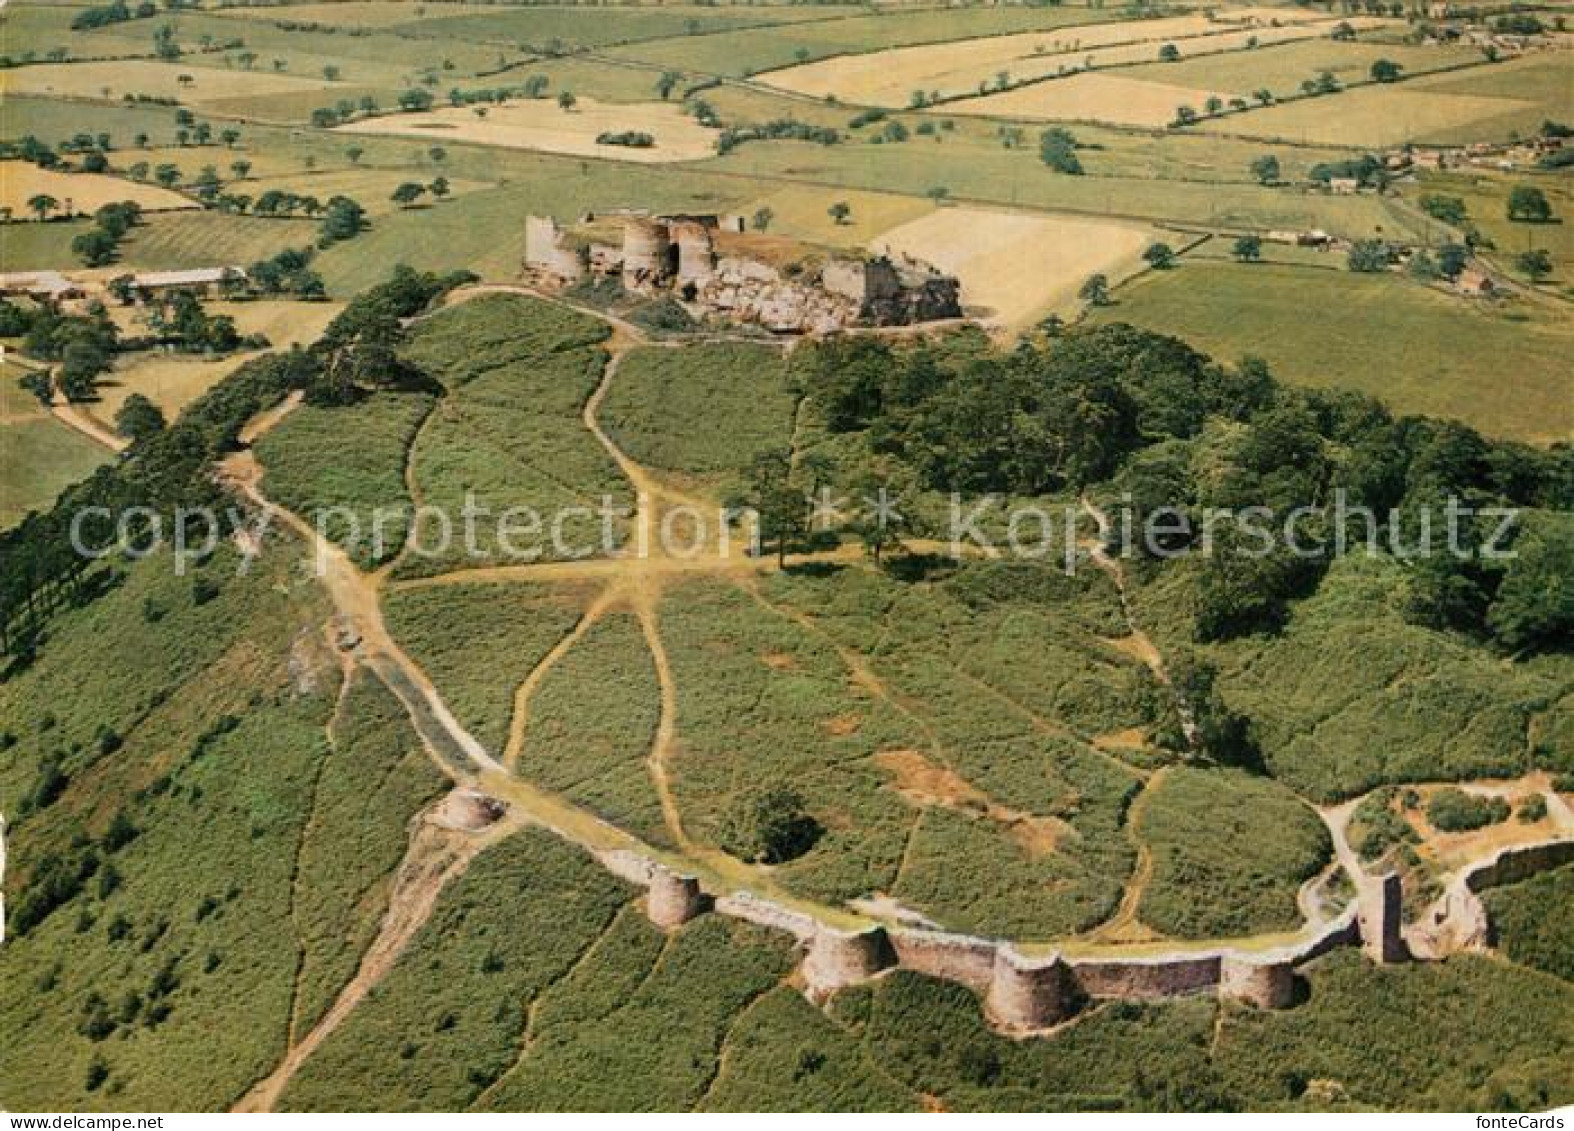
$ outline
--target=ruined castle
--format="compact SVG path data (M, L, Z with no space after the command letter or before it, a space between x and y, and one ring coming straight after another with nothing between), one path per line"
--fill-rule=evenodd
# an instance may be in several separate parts
M708 215L652 216L634 211L601 216L585 215L574 229L565 230L549 217L527 217L524 265L527 274L546 285L567 286L589 278L616 279L631 293L671 296L699 316L712 315L755 324L778 333L828 333L854 326L893 326L960 317L959 282L928 264L905 256L859 257L783 253L804 250L785 241L746 233L740 217Z

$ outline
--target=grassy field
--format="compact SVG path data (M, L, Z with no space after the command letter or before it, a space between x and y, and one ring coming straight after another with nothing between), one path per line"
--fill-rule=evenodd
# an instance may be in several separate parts
M405 470L414 436L433 409L434 398L426 394L376 393L354 406L329 408L301 407L260 440L255 451L266 473L266 490L288 507L312 521L362 565L378 565L398 555L408 534L413 503L406 488Z
M529 704L518 765L521 776L575 801L608 822L656 845L671 843L645 761L656 731L659 697L656 673L637 619L629 612L613 612L589 628L583 638L543 676Z
M24 370L10 363L0 365L0 530L18 522L29 510L44 510L66 486L85 477L109 458L109 453L95 442L49 416L31 393L25 392L16 385Z
M947 108L947 112L1039 121L1082 121L1159 128L1173 120L1178 106L1201 107L1211 95L1223 96L1223 92L1130 76L1124 73L1084 73L961 102Z
M1153 853L1153 874L1137 908L1140 921L1161 933L1177 937L1236 937L1298 927L1303 919L1296 903L1296 890L1329 860L1332 848L1327 831L1315 813L1286 788L1273 781L1236 771L1181 768L1170 771L1145 801L1139 835Z
M1554 270L1547 283L1556 288L1574 284L1574 199L1574 187L1568 179L1525 172L1506 173L1474 168L1441 172L1426 171L1420 176L1419 185L1408 192L1415 200L1428 193L1461 199L1467 208L1468 221L1491 239L1496 249L1486 253L1500 264L1511 267L1514 256L1532 248L1545 249L1551 256ZM1506 205L1513 186L1531 183L1545 194L1559 222L1533 225L1507 220Z
M383 601L388 627L398 641L428 672L457 718L493 754L501 754L513 709L515 690L538 661L569 631L580 616L585 595L573 589L518 585L505 587L477 584L391 591Z
M499 541L495 523L481 523L473 546L456 539L440 548L440 530L421 525L416 532L421 553L405 559L400 572L410 575L531 559L518 557L533 551L542 558L604 555L606 536L618 537L625 523L615 515L607 526L601 512L631 506L630 487L608 454L581 421L584 404L601 380L606 355L584 344L606 336L604 324L550 304L516 296L485 296L447 311L425 324L411 346L411 356L449 387L413 449L410 473L421 502L458 516L469 497L496 515L516 506L527 508L539 518L540 527L530 537L517 532L513 551Z
M619 447L642 465L712 485L742 477L756 454L772 448L787 448L791 444L796 400L788 386L787 367L780 351L763 346L715 343L676 350L652 348L635 351L624 358L601 412L603 426Z
M0 72L0 91L8 97L15 94L118 101L126 95L173 98L200 108L207 100L317 91L326 105L334 101L333 85L322 80L262 71L236 71L151 60L117 60L113 61L37 65Z
M1119 293L1117 303L1097 313L1099 320L1128 322L1184 338L1198 348L1222 358L1263 357L1283 380L1319 386L1355 388L1381 397L1397 411L1457 417L1492 435L1548 442L1574 432L1574 409L1564 360L1574 339L1567 326L1523 302L1486 306L1420 286L1395 275L1359 275L1339 269L1186 260L1178 269L1148 274ZM1338 311L1330 320L1306 317L1307 310ZM1502 358L1514 359L1507 373L1498 364ZM1504 396L1504 382L1511 384L1512 396Z
M1566 866L1513 885L1486 891L1483 900L1498 936L1497 945L1514 961L1546 972L1568 981L1574 981L1574 913L1574 867Z

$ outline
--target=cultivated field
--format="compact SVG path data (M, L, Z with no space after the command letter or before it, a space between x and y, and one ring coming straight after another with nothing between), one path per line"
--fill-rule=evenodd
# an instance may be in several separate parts
M963 304L1000 328L1019 328L1053 308L1067 308L1088 276L1100 271L1114 280L1126 276L1140 264L1140 253L1154 239L1154 232L1139 225L993 211L968 207L941 209L882 234L873 246L925 259L961 279Z
M451 140L643 163L663 163L703 158L714 153L716 134L682 113L678 106L666 103L604 104L586 98L567 111L554 100L524 100L493 106L483 119L469 109L452 107L424 113L404 114L363 120L340 128L339 132L414 135L436 142ZM602 133L636 131L651 134L656 144L648 148L597 144L596 137Z
M1034 120L1090 121L1132 126L1161 127L1174 120L1178 106L1201 107L1210 96L1229 97L1227 92L1207 90L1130 77L1120 73L1083 73L960 102L945 108L948 112Z
M90 214L104 204L129 200L138 203L146 211L155 211L197 208L194 201L170 190L113 176L78 172L70 173L44 169L30 163L19 161L0 161L0 205L18 219L34 217L27 203L36 195L46 195L56 199L60 206L50 216Z
M16 385L25 370L8 362L0 366L0 531L10 527L32 509L46 510L61 490L87 475L109 458L109 453L93 441L48 415L33 396Z
M1220 91L1250 99L1258 90L1268 90L1278 98L1299 94L1301 83L1328 71L1344 84L1369 82L1371 64L1383 58L1401 65L1407 77L1445 68L1486 63L1479 50L1473 48L1332 40L1324 35L1315 39L1258 48L1254 50L1198 56L1183 49L1183 59L1173 63L1153 63L1127 69L1122 73L1129 77Z
M70 64L43 64L0 71L0 93L119 101L126 94L170 98L201 107L206 100L312 91L325 105L334 102L333 86L325 81L263 71L229 71L187 62L169 63L151 60L121 60ZM190 83L182 83L181 76L189 77Z
M845 102L905 107L915 90L943 97L971 95L996 86L1002 73L1014 82L1055 76L1071 70L1111 67L1153 61L1163 44L1173 44L1184 57L1241 50L1250 45L1309 39L1326 33L1321 23L1245 29L1197 15L1150 20L1074 26L1057 32L995 37L843 56L767 74L759 80L777 88L817 97L834 96Z
M1373 147L1395 146L1407 141L1424 141L1441 135L1463 133L1482 123L1534 110L1534 104L1506 98L1449 93L1422 89L1418 83L1361 86L1328 97L1297 100L1205 122L1199 128L1204 131L1304 143Z

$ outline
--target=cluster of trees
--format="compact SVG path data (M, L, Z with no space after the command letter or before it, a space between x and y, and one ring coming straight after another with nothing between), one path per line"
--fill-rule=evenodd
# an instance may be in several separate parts
M153 17L157 11L156 5L150 0L142 0L134 9L122 0L115 0L110 4L85 8L73 18L70 26L73 31L90 30L136 19Z
M131 200L102 205L95 213L93 227L73 238L71 249L87 267L105 266L115 258L120 242L141 217L141 206Z
M228 353L244 346L258 348L268 345L265 338L243 338L229 315L209 315L195 295L176 293L168 302L160 303L149 310L148 326L160 343L173 346L184 352L209 353Z
M0 310L0 327L22 334L22 352L33 358L56 364L52 381L49 372L34 372L22 377L19 384L46 405L51 402L55 388L70 401L90 400L95 394L97 377L109 369L120 342L118 330L101 306L81 315L68 315L49 305L28 311L8 302Z
M248 276L254 288L265 295L292 295L300 298L315 299L325 297L326 291L322 279L310 265L314 253L312 249L286 249L269 258L255 262L248 269Z
M818 126L788 118L782 118L759 124L745 124L723 128L717 140L717 152L724 155L745 142L763 140L788 140L809 141L828 146L838 144L842 139L841 133L832 127Z
M1171 513L1179 525L1169 549L1197 546L1198 516L1206 509L1266 508L1272 529L1295 507L1316 507L1302 538L1312 551L1280 544L1264 555L1235 554L1258 536L1228 523L1213 532L1216 552L1201 558L1195 577L1197 638L1208 641L1273 628L1292 600L1316 587L1337 534L1328 506L1339 490L1352 512L1368 507L1378 519L1369 532L1358 514L1346 535L1357 546L1370 534L1381 553L1414 550L1424 507L1440 532L1447 499L1528 509L1510 563L1442 550L1414 562L1407 614L1420 623L1468 632L1510 649L1541 648L1574 638L1574 519L1558 512L1574 508L1574 446L1545 449L1484 439L1461 423L1394 417L1378 401L1360 394L1285 387L1256 359L1222 367L1173 338L1117 324L1076 330L1005 353L940 345L895 346L867 339L828 342L803 353L798 378L833 432L861 432L871 459L891 482L909 477L917 490L1021 496L1083 492L1130 494L1136 514ZM1480 547L1495 531L1495 522L1461 515L1461 548ZM757 475L756 504L785 488Z
M650 148L655 146L655 138L650 134L646 132L631 130L616 132L601 132L596 138L596 143L601 145L618 146L636 148Z
M1076 151L1079 147L1079 142L1071 131L1062 127L1053 127L1044 131L1040 137L1040 157L1044 164L1057 172L1068 175L1082 175L1084 170Z
M451 191L451 186L445 177L439 175L429 184L412 181L403 182L395 188L391 194L391 199L403 208L410 208L423 196L429 193L438 200L444 199Z

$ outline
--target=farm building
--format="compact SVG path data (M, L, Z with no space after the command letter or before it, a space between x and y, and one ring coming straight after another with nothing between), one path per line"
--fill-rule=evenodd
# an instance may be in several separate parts
M1461 294L1474 297L1493 297L1496 293L1496 285L1487 273L1475 267L1466 267L1459 275L1455 282L1455 288Z
M206 297L216 297L228 287L244 283L247 277L244 269L238 266L219 266L203 268L138 273L131 277L130 288L139 300L170 296L180 292Z
M40 301L55 302L81 298L86 294L81 285L56 271L0 273L0 294L8 296L23 296Z

